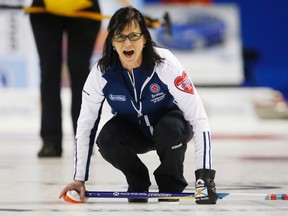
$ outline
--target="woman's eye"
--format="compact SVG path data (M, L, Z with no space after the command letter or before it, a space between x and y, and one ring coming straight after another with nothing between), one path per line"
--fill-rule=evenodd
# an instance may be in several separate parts
M122 39L126 37L123 35L118 35L116 36L115 37L115 38L120 39Z
M131 39L137 38L139 36L136 34L130 34L129 37Z

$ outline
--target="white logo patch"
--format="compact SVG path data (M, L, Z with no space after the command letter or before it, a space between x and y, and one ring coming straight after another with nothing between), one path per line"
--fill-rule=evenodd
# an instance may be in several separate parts
M196 198L200 198L207 197L208 195L208 191L206 186L205 188L205 184L203 180L202 179L198 179L196 182L195 186L196 188L195 196Z
M110 99L113 101L126 101L126 96L124 95L114 95L110 94L109 96L109 100Z
M180 144L172 146L171 149L176 149L182 146L182 143L180 143Z

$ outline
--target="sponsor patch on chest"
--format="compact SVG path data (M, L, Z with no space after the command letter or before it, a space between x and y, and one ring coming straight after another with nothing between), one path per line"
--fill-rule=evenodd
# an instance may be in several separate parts
M152 94L151 97L151 102L156 103L161 101L165 98L166 94L162 92L160 92L156 94Z
M155 94L159 92L160 90L160 86L158 84L154 83L152 83L149 87L151 93Z
M181 76L178 76L174 81L174 85L175 83L176 88L184 92L192 94L194 93L193 85L186 72L184 71L183 71Z
M151 102L156 103L162 101L165 97L166 94L162 92L159 91L161 90L159 85L156 83L152 83L149 87L150 92L152 93L151 96Z

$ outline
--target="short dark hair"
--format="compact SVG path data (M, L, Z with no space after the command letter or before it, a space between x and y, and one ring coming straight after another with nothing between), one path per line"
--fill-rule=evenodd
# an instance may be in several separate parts
M113 50L112 43L113 36L123 31L125 27L133 22L137 22L139 25L142 33L146 40L145 46L143 49L143 59L142 64L143 68L150 71L153 70L155 65L160 63L164 60L156 52L154 48L156 44L152 39L152 38L146 24L145 19L141 12L132 6L130 6L121 8L115 12L110 21L108 25L108 34L105 41L103 50L103 54L99 61L97 66L100 68L101 72L105 72L110 67L117 61L119 57L117 52Z

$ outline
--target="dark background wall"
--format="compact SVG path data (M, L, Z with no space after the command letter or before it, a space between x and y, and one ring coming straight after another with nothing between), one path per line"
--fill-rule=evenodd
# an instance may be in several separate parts
M275 0L277 1L265 0L210 0L216 4L229 3L233 3L237 4L240 10L240 18L241 34L243 46L243 53L245 72L245 80L241 86L266 86L271 87L282 92L287 100L288 98L288 11L288 0ZM159 0L146 0L147 3L162 2Z

